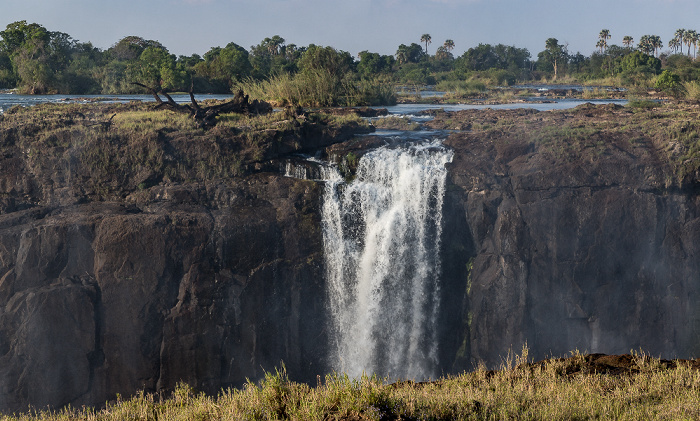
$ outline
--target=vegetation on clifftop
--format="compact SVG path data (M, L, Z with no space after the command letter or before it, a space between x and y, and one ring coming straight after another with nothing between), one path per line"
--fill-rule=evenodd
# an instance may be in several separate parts
M575 352L568 359L551 359L536 363L527 362L527 349L519 356L510 355L497 372L480 367L472 372L423 383L406 381L390 384L376 377L349 378L345 375L328 375L314 387L290 381L284 370L266 374L265 379L258 383L249 382L243 389L227 389L214 398L198 393L185 385L180 386L168 397L143 393L126 400L119 398L101 410L68 408L60 411L34 411L27 414L2 418L7 421L52 420L219 420L234 419L257 420L450 420L530 419L535 420L570 419L656 419L683 420L700 418L700 364L699 360L683 361L669 361L652 358L642 353L621 356L585 355Z
M0 198L10 195L31 196L41 193L23 178L32 176L42 180L52 180L53 188L68 187L79 197L92 200L121 199L132 192L145 189L162 182L197 182L248 174L267 162L291 153L310 149L340 141L354 134L370 132L372 128L358 116L334 116L290 110L261 116L234 114L220 115L216 127L204 130L186 115L166 110L154 110L151 104L132 103L128 104L44 104L29 108L15 107L0 117L0 161L7 171L14 169L15 185L24 185L27 191L20 192L14 187L9 191L0 191Z

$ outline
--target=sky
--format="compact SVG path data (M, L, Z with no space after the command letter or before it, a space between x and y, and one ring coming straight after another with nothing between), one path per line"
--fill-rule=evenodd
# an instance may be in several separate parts
M107 49L125 36L134 35L158 41L176 55L203 54L211 48L234 42L247 49L276 34L299 47L313 44L333 47L355 55L363 50L392 55L400 44L420 43L421 34L431 34L432 43L427 48L431 54L449 38L455 42L455 57L480 43L503 44L529 49L534 59L543 49L547 38L554 37L562 44L567 44L570 52L589 55L594 51L600 29L608 29L612 37L607 43L621 45L623 36L628 35L637 40L643 35L660 35L665 47L678 28L700 30L700 0L344 0L0 0L0 29L13 22L21 20L41 24L49 30L64 32L82 42L92 42L96 47Z

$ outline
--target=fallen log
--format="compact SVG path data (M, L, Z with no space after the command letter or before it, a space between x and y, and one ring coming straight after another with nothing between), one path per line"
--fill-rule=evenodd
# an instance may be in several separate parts
M268 102L255 100L249 102L249 98L241 89L236 93L232 100L219 104L203 107L199 105L194 96L192 86L189 91L190 99L190 104L179 104L166 92L162 90L158 90L138 82L132 82L132 84L142 87L149 91L155 99L156 103L155 109L165 108L177 112L189 114L198 124L201 128L209 128L215 126L217 122L216 117L221 114L226 113L254 114L257 115L266 114L272 112L272 107ZM165 96L166 102L159 96L161 95Z

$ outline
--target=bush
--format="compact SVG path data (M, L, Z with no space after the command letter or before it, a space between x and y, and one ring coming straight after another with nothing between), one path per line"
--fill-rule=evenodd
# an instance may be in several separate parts
M655 88L659 89L676 98L681 96L683 92L683 86L680 81L680 77L676 74L668 70L664 70L661 74L657 79L655 84Z

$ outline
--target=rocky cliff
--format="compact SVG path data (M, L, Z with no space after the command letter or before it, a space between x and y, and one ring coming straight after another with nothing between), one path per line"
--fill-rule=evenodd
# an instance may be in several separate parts
M668 357L696 357L700 349L700 209L697 148L700 140L697 108L638 111L627 107L586 105L573 110L556 112L514 111L469 111L438 115L431 125L437 128L470 127L470 132L453 134L445 142L457 152L449 167L450 183L445 217L449 219L447 259L451 271L463 273L463 338L457 362L467 367L482 361L494 367L510 349L519 351L526 342L533 358L562 355L573 350L616 354L636 349Z
M164 119L131 104L122 109L42 108L5 115L0 121L0 410L17 411L32 406L99 405L119 394L170 389L181 380L207 393L257 379L283 362L293 380L311 381L326 373L327 343L319 183L280 176L278 160L290 152L321 148L368 129L356 120L338 123L321 116L276 117L269 121L234 119L205 133L172 116ZM444 143L456 151L449 171L444 210L440 366L444 372L468 369L480 361L495 366L510 349L518 350L526 341L534 358L576 350L619 354L638 348L663 357L696 357L700 344L700 267L700 203L698 199L698 112L696 108L643 110L605 106L587 106L561 112L509 111L437 112L429 127L455 130ZM360 144L371 147L380 142L372 138L348 143L357 158ZM336 146L332 152L342 158L344 148Z
M44 106L0 116L0 389L0 411L20 411L32 406L94 405L141 390L170 390L181 380L212 394L227 386L241 386L248 379L255 380L284 363L291 377L311 381L324 372L325 350L319 184L258 170L280 167L280 159L291 152L327 145L369 129L359 118L339 121L320 115L242 118L203 132L173 113L151 112L145 105L115 106Z

